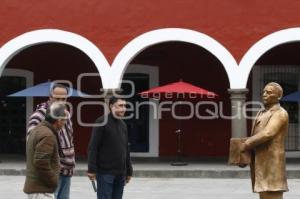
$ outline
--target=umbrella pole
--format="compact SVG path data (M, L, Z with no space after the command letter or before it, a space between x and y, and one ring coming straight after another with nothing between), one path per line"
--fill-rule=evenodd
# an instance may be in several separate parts
M182 155L181 144L182 146L181 142L181 138L183 134L181 126L181 120L179 120L178 127L178 128L175 132L177 135L177 155L176 160L177 158L176 162L171 163L172 166L184 166L188 165L187 163L182 161ZM181 114L181 106L179 110L180 112Z

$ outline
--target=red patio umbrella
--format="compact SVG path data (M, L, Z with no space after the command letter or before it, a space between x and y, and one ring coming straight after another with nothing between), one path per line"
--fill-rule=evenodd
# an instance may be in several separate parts
M192 98L197 97L197 98L201 97L210 98L214 98L218 96L216 93L206 90L202 88L198 87L186 82L183 82L181 79L180 81L173 83L167 84L163 86L156 87L146 91L141 92L140 95L144 96L149 97L155 98L157 96L154 94L166 94L166 95L163 97L168 98L168 94L188 94L188 96L183 96L186 98ZM169 95L170 97L172 96L170 95Z
M186 82L183 82L181 79L180 81L153 88L149 90L139 93L141 96L146 97L158 99L164 99L162 100L169 99L175 100L182 99L207 99L214 98L218 96L216 93L209 91ZM175 166L180 166L187 165L187 163L183 162L181 162L181 139L182 131L181 126L181 122L179 119L179 128L175 131L177 135L177 160L179 161L171 164Z

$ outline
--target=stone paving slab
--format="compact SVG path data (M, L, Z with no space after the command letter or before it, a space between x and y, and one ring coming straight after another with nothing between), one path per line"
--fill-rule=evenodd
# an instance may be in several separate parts
M209 199L259 199L258 194L251 193L250 179L218 179L196 178L133 178L131 182L125 187L124 199L200 199L198 198ZM25 178L24 176L0 176L0 199L23 199L27 197L22 191ZM80 177L76 176L72 178L71 193L71 199L81 199L86 198L91 199L96 198L96 195L92 188L90 181L85 177ZM285 199L300 199L300 179L289 179L288 182L290 191L283 195Z

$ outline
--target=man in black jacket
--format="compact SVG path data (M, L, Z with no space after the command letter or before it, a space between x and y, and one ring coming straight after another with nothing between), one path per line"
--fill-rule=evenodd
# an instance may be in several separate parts
M123 195L124 184L130 181L133 171L130 159L130 153L128 147L128 138L127 127L124 121L121 119L124 115L126 111L126 101L120 98L112 97L109 99L109 105L110 113L107 115L103 115L96 120L96 125L93 129L92 134L88 148L88 176L92 181L97 180L97 199L121 199Z

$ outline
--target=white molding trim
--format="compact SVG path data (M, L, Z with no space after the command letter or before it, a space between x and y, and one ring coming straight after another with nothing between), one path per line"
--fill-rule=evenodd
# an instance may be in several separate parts
M61 30L55 29L42 29L28 32L16 37L5 44L0 48L0 75L6 65L16 54L25 49L32 46L45 43L60 43L72 46L80 50L88 56L92 60L96 67L99 73L102 78L102 83L105 88L110 88L109 81L109 77L110 77L109 73L110 67L108 62L102 52L92 42L85 38L77 34Z
M154 110L151 108L149 108L149 152L142 153L138 153L132 152L131 155L133 157L158 157L159 155L159 120L154 118ZM148 74L149 76L149 88L155 87L159 85L159 71L158 67L154 66L143 65L135 64L129 64L125 73L135 73ZM157 100L154 100L150 99L150 101L158 105L158 104Z
M243 57L240 62L239 67L240 82L237 86L241 88L246 88L248 79L251 71L258 59L265 53L271 49L282 44L284 44L294 42L299 42L300 40L300 28L289 28L272 33L266 36L254 44L247 52ZM233 78L235 77L230 77Z
M33 72L32 72L28 70L20 69L6 68L8 69L4 69L2 74L0 76L10 76L25 77L26 81L26 88L32 87L33 85ZM26 100L26 124L28 124L28 120L33 111L33 97L27 97Z

